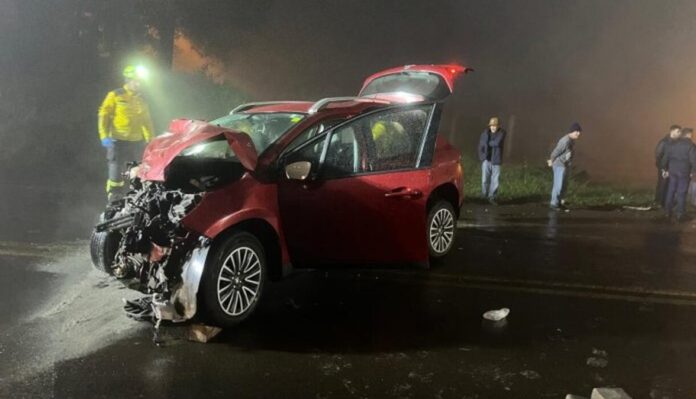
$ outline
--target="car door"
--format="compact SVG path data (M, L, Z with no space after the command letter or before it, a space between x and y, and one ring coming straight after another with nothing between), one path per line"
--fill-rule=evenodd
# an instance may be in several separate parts
M286 157L285 165L296 166L300 162L311 162L311 168L305 180L296 180L283 176L279 182L279 202L282 226L293 263L300 265L412 263L426 264L428 260L426 237L426 208L430 179L429 169L440 112L440 104L426 103L378 110L350 120L330 130L325 134L299 147Z

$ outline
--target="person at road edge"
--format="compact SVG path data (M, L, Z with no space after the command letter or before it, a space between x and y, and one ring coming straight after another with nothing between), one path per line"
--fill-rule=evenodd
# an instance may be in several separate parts
M499 181L501 169L506 131L500 127L499 121L499 117L490 117L488 127L481 133L478 150L478 155L481 162L482 176L482 196L492 204L497 205L496 198L499 186Z
M553 169L553 184L550 205L551 209L558 210L565 208L563 198L567 189L569 168L571 166L572 160L574 154L573 150L575 141L581 136L582 129L579 123L575 122L570 127L567 134L562 137L558 142L547 161L548 166Z

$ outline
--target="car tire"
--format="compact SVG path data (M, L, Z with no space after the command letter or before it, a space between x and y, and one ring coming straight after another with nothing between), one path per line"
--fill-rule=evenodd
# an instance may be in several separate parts
M438 200L431 208L428 214L426 236L428 244L429 253L432 260L439 260L446 256L451 250L454 245L456 236L457 228L456 224L457 220L456 214L451 203L443 200Z
M253 313L261 299L267 275L267 263L264 248L255 236L246 232L236 232L223 240L214 250L206 263L202 284L202 295L203 303L206 314L212 323L221 327L233 327L246 319Z
M121 235L113 232L101 232L93 231L90 242L90 253L93 265L96 269L109 275L113 275L112 265L119 245L121 240Z

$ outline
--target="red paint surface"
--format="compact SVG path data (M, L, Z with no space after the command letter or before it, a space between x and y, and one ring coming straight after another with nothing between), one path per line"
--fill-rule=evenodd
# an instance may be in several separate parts
M283 263L369 263L428 262L426 230L426 204L432 191L443 185L453 185L459 194L459 205L463 201L460 155L441 135L437 137L431 166L425 168L373 173L309 183L286 180L276 161L287 145L308 128L319 122L338 118L346 119L375 108L387 106L384 101L346 101L332 104L314 114L309 114L262 154L257 155L249 136L200 121L174 120L170 126L170 132L155 139L146 148L139 176L146 180L163 181L165 167L183 150L198 142L223 134L248 171L241 179L213 192L206 193L199 205L184 218L183 223L188 229L213 238L242 222L254 219L265 221L276 231L280 240ZM421 65L408 68L440 74L451 88L457 75L468 70L460 65ZM251 108L244 112L307 112L312 102L265 105ZM402 67L381 72L370 77L365 83L390 73L404 71Z
M257 161L256 151L248 136L243 133L233 131L222 127L214 126L202 121L179 119L173 121L168 132L155 138L149 143L144 152L138 175L142 180L159 181L164 181L164 169L183 150L195 144L220 135L224 135L230 143L238 158L243 165L249 169L254 169Z

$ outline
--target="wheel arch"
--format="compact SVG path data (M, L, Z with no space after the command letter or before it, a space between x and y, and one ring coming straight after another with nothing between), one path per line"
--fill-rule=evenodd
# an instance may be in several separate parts
M458 219L460 213L459 200L459 192L456 186L452 182L447 182L435 188L430 194L427 201L426 208L426 215L439 200L444 200L450 203L454 210Z
M268 266L268 275L271 280L280 280L283 276L283 270L282 253L279 235L275 228L267 220L260 218L249 218L241 221L231 226L222 231L213 238L211 249L214 250L229 237L238 232L243 231L254 235L261 243L264 249Z

